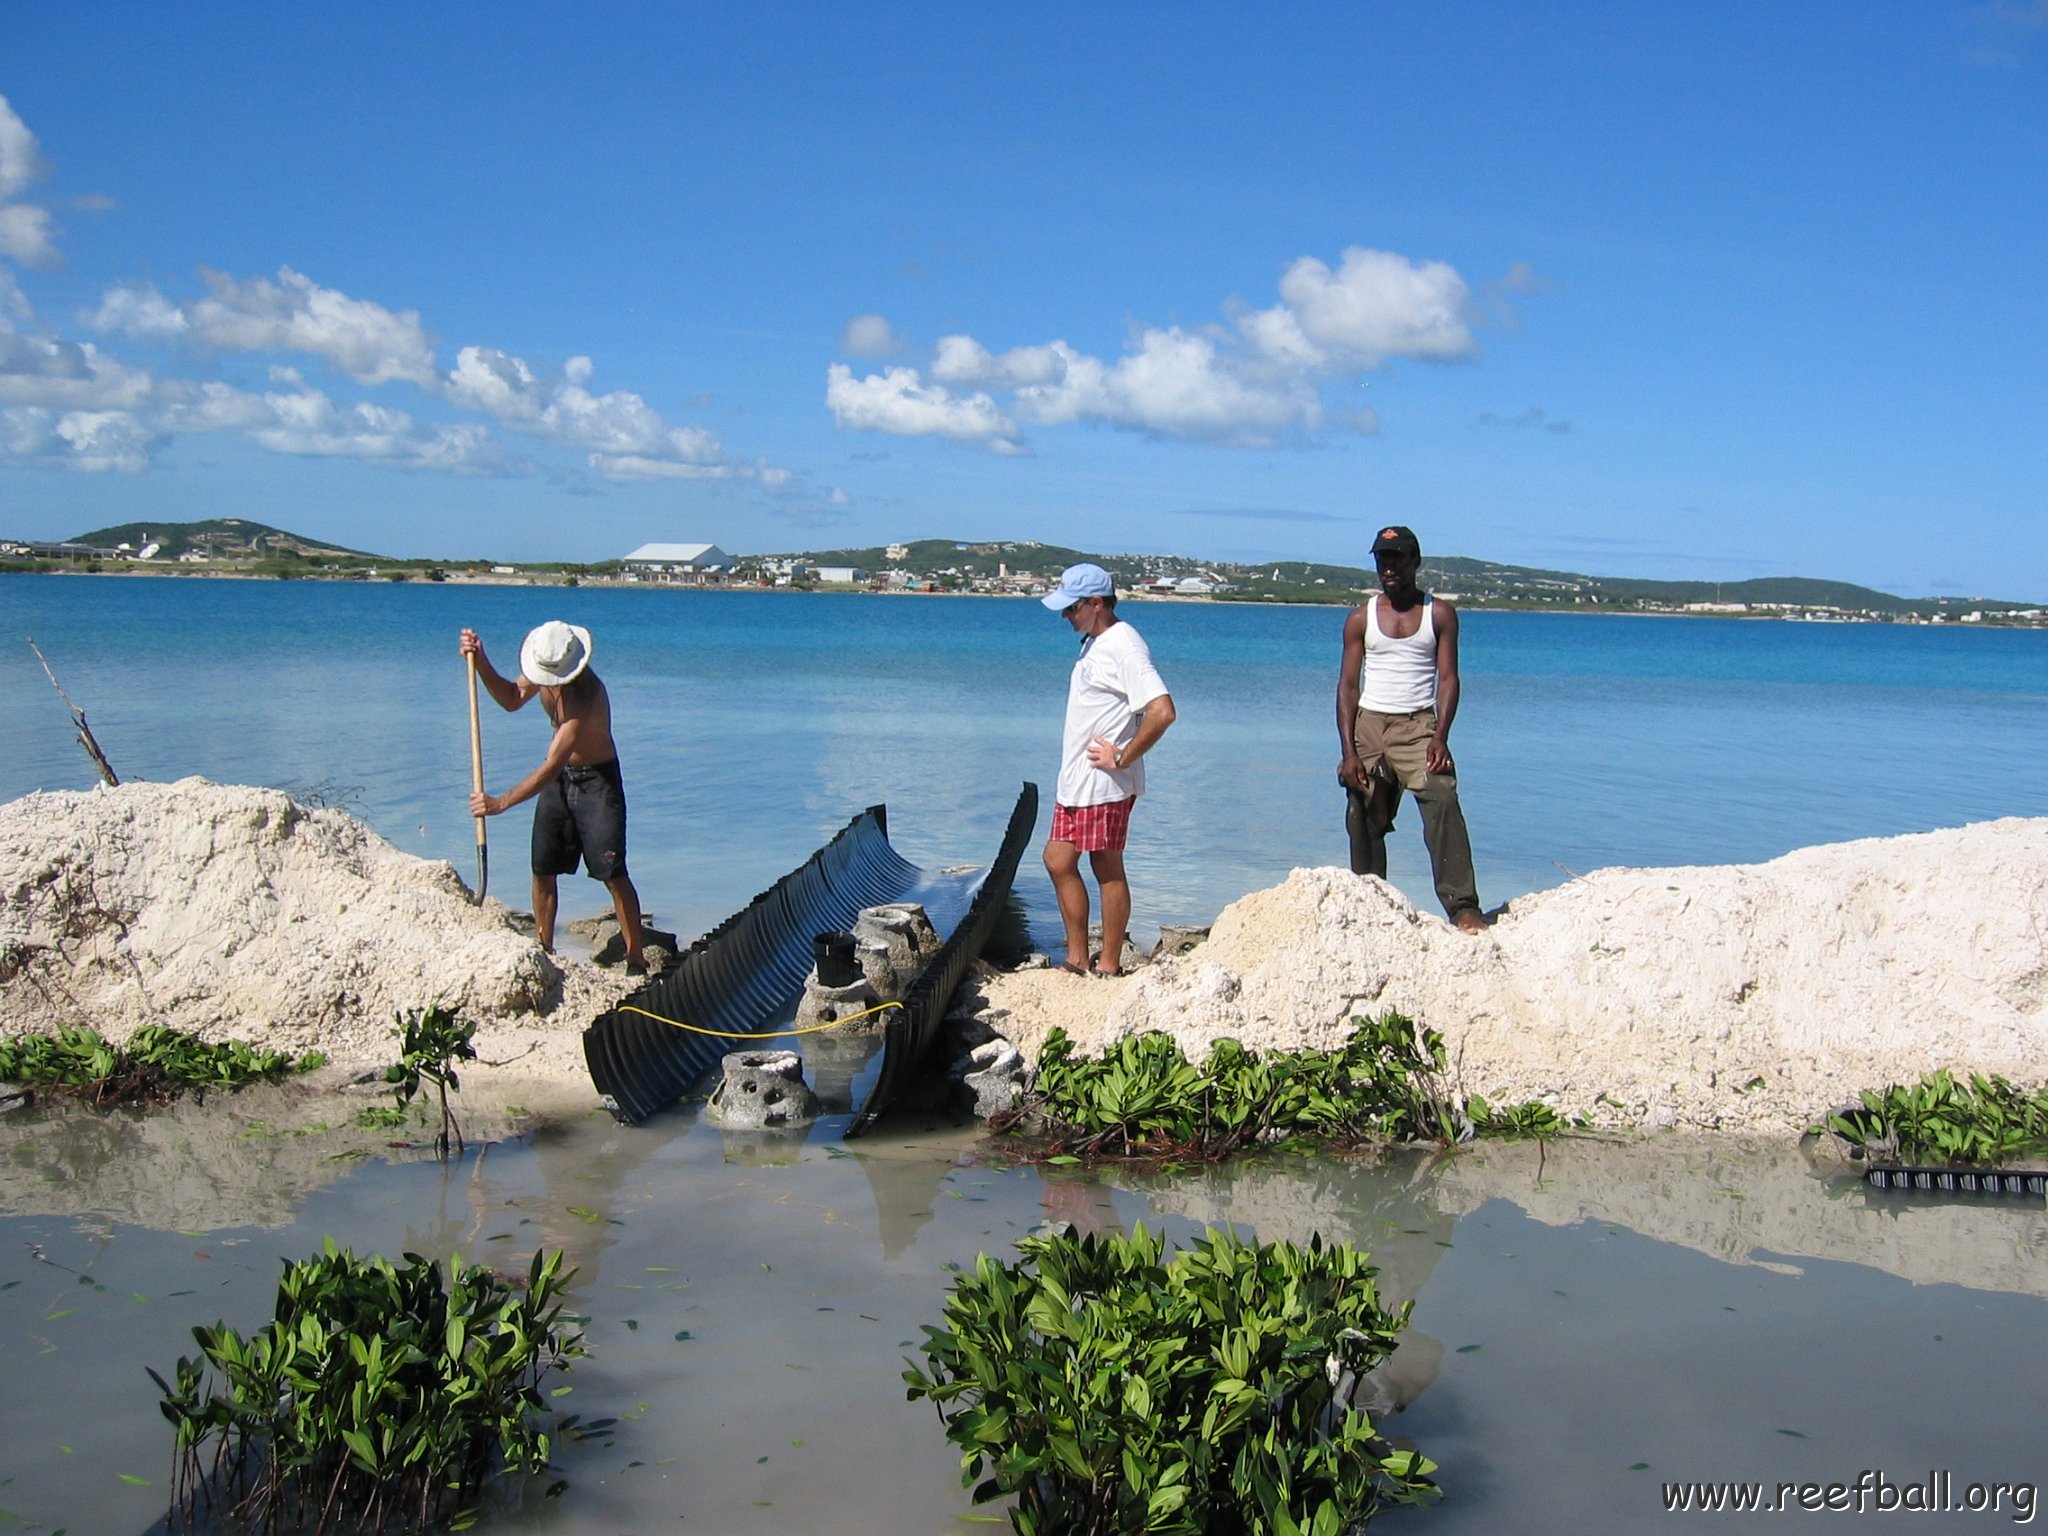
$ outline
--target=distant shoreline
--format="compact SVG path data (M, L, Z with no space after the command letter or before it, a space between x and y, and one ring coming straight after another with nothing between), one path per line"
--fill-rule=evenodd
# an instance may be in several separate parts
M403 578L296 571L283 577L274 573L227 570L136 569L132 565L113 570L53 569L0 571L0 575L30 577L310 582L363 586L390 585L468 586L657 591L681 593L750 593L780 596L854 595L889 598L983 598L1001 600L1035 600L1034 594L959 591L875 589L854 585L835 585L824 589L752 585L704 585L577 575L572 582L540 576L448 570L439 580L409 573ZM1461 612L1577 615L1633 619L1721 619L1755 622L1955 629L2048 630L2048 621L2019 621L2001 616L1974 622L1907 616L1896 618L1849 615L1812 618L1787 613L1625 609L1604 605L1499 604L1462 596L1451 598ZM1350 608L1358 605L1350 600L1320 602L1298 599L1221 599L1204 594L1130 592L1120 594L1120 601L1139 603L1181 603L1250 608Z

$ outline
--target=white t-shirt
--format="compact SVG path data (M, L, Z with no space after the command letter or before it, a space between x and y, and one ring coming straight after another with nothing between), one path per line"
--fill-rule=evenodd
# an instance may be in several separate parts
M1147 645L1129 623L1119 621L1101 634L1086 640L1071 675L1056 802L1071 807L1098 805L1142 794L1145 780L1142 760L1118 771L1098 770L1087 761L1087 744L1098 735L1120 747L1129 743L1137 733L1138 717L1148 704L1169 693L1153 664Z

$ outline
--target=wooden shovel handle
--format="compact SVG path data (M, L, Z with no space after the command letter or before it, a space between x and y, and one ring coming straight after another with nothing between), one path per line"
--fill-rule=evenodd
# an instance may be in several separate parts
M480 794L484 792L477 667L474 652L467 655L469 685L469 711L473 790ZM475 901L479 906L483 902L488 883L488 856L486 818L478 815L476 822L478 873Z

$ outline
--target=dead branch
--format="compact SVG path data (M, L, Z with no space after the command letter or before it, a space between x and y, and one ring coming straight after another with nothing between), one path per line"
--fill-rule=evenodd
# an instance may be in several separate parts
M120 781L89 727L85 713L69 697L59 683L46 659L31 637L26 641L71 715L77 730L77 740L94 764L104 782L110 786L118 786Z

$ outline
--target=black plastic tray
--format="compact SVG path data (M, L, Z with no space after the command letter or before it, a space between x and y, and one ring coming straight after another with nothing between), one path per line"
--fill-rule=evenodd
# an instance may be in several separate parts
M2040 1198L2048 1195L2048 1170L1993 1170L1899 1166L1872 1166L1864 1172L1864 1182L1876 1189L2006 1197L2013 1196Z

